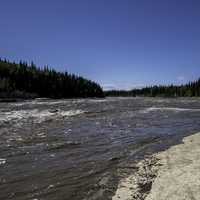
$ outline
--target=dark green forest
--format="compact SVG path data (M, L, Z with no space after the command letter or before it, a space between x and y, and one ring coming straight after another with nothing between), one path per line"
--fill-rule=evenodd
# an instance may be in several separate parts
M146 88L139 89L135 89L128 91L120 90L116 90L106 91L105 94L107 96L134 96L134 97L138 96L157 97L199 97L200 95L200 78L199 80L188 83L188 84L176 86L177 85L161 86L163 85L158 86L144 87Z
M65 72L58 72L51 68L47 67L42 68L36 67L35 63L28 64L25 62L20 61L19 63L11 62L4 60L0 59L0 97L3 98L15 97L26 98L42 97L49 98L65 98L84 97L82 98L91 97L105 97L101 87L96 83L76 75Z
M159 97L200 97L200 79L189 83L184 85L153 86L140 89L134 89L129 91L119 90L103 91L100 85L92 81L79 76L74 75L67 72L58 72L52 68L46 66L42 68L37 67L32 61L31 65L21 61L18 63L7 61L5 58L4 60L0 59L0 98L33 98L37 97L54 98L80 98L93 97L116 96L131 96L136 97L136 96Z

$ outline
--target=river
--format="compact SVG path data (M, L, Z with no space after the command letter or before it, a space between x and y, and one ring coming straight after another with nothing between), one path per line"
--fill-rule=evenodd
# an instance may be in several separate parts
M175 99L161 98L107 98L103 99L77 99L59 100L39 99L13 103L0 103L0 200L81 200L110 199L116 190L117 184L121 177L126 174L124 169L129 168L130 164L146 155L162 149L166 148L176 142L185 135L200 131L200 98L179 98Z

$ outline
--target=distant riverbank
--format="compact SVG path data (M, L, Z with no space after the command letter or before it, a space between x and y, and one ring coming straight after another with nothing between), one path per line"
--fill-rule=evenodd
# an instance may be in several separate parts
M39 96L33 93L28 93L20 91L13 91L11 92L0 92L0 102L18 102L26 100L34 99L38 97Z
M117 199L126 200L130 199L141 200L143 199L148 200L169 200L196 199L200 199L200 175L199 171L200 167L200 133L199 133L183 138L183 143L172 147L167 150L147 158L137 164L138 169L137 172L127 178L122 180L119 185L115 195L111 200L119 200Z
M34 100L38 99L43 100L59 100L66 99L64 100L69 99L103 99L106 97L84 97L78 98L80 97L63 98L50 98L40 97L36 94L32 93L28 93L17 91L13 92L9 92L5 93L7 92L1 93L0 91L0 103L2 102L6 103L7 101L7 103L12 102L20 102L28 100Z

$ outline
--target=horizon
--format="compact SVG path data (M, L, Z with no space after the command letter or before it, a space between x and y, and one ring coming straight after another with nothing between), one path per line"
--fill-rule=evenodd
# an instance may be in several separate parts
M113 89L120 89L129 90L133 88L139 88L152 85L166 85L170 84L179 85L184 84L190 81L197 80L200 76L200 57L199 59L200 45L199 37L200 31L199 23L200 15L200 2L195 0L189 1L185 0L167 1L163 1L153 0L152 3L144 0L138 1L133 1L127 0L122 2L113 0L107 1L67 1L61 0L54 2L45 1L41 2L37 0L33 2L29 2L22 0L15 2L9 1L3 1L1 5L2 9L0 16L1 33L0 40L1 45L0 50L0 57L5 58L11 61L19 62L19 60L32 61L38 66L48 65L58 71L66 71L92 80L100 84L104 90Z

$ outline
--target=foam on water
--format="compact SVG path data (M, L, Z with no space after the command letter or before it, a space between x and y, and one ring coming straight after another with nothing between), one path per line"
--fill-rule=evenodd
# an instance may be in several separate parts
M11 103L12 106L16 106L19 107L29 105L55 105L71 103L72 104L84 103L85 102L96 103L107 102L109 98L105 98L107 99L70 99L56 100L40 99L24 101L24 102Z
M85 112L82 110L70 110L68 111L60 111L59 114L60 115L64 117L71 116L80 115L78 114L82 114Z
M6 163L6 159L0 158L0 165L2 165Z
M26 101L17 103L13 103L10 105L14 106L18 106L31 105L52 105L63 104L67 102L67 100L63 100L49 101L45 100L45 101L32 100L34 101Z
M157 111L166 111L181 112L200 112L200 109L190 109L186 108L170 107L150 107L145 109L139 112L143 113L147 113Z
M2 122L19 121L30 118L35 118L35 122L37 122L39 123L43 121L48 117L54 114L52 112L51 114L48 110L40 111L38 109L35 109L31 110L18 110L14 111L6 112L1 113L0 117L0 121L2 124Z
M94 103L98 103L105 102L109 101L106 99L90 99L89 102Z
M22 122L32 119L34 123L41 123L47 120L52 119L55 117L68 117L78 115L84 113L84 111L80 110L69 110L67 111L57 110L54 112L52 112L48 110L42 110L34 109L32 110L17 110L8 112L4 112L0 113L0 124L2 124L8 122Z

